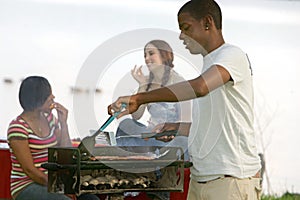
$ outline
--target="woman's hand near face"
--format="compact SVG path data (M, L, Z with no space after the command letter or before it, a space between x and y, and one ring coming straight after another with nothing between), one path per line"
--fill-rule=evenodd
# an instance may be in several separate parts
M72 146L71 140L69 134L67 122L68 112L68 110L63 106L59 103L55 102L54 109L56 109L57 113L57 116L59 125L55 131L57 137L59 142L58 145L58 146L63 147L67 147Z
M143 73L142 70L142 66L138 67L137 66L136 64L132 70L131 69L131 74L134 79L141 85L141 84L145 84L147 82L147 78L146 77Z
M56 109L57 113L58 121L62 124L63 124L67 123L68 111L66 108L59 103L55 102L54 105L54 109Z

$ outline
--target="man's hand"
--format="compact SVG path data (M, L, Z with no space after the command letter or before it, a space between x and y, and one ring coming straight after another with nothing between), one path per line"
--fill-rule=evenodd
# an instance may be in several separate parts
M184 136L188 137L190 131L191 123L189 122L178 122L176 123L170 123L160 124L155 127L152 131L157 133L161 133L167 131L175 131L177 132L176 136L180 136ZM157 138L157 139L162 141L167 142L171 141L175 136L164 136L162 137Z
M154 127L155 128L151 131L158 133L161 133L167 131L171 131L173 130L177 131L179 127L179 123L163 123L165 124L160 124ZM176 137L172 135L170 136L164 136L156 138L156 139L164 142L168 142L174 139Z
M138 104L137 100L136 95L132 95L134 96L127 96L119 97L115 102L108 106L108 113L109 115L113 115L116 112L120 112L117 117L119 118L125 115L130 114L134 112L139 108L140 104ZM123 107L124 103L126 106L127 107Z

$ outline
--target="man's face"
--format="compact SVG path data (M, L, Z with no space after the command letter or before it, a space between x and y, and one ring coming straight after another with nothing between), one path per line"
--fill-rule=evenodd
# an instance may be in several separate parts
M205 30L205 25L204 20L198 20L192 17L189 13L185 12L179 14L178 19L179 28L181 31L179 38L181 40L183 40L183 43L190 52L192 54L202 54L203 56L207 54L207 51L205 50L207 46L208 36L208 31Z

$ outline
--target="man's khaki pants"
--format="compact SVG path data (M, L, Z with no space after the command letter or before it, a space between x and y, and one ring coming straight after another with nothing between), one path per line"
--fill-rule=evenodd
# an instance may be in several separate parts
M211 181L206 182L208 183L199 183L191 179L189 187L188 195L187 199L190 200L260 200L261 189L260 182L260 178L250 178L240 179L232 177L224 177L226 178L221 178Z

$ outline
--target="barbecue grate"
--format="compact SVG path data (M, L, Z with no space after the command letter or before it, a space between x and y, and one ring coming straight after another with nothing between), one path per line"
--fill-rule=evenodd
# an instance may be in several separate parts
M152 146L146 147L138 147L140 146L129 147L103 146L105 147L95 147L92 154L87 158L84 152L80 152L79 148L49 148L48 155L48 163L43 164L44 168L48 169L48 191L53 193L74 194L80 195L85 193L102 194L121 193L125 192L144 191L183 191L184 167L189 166L190 162L184 162L182 149L178 147L156 147Z

